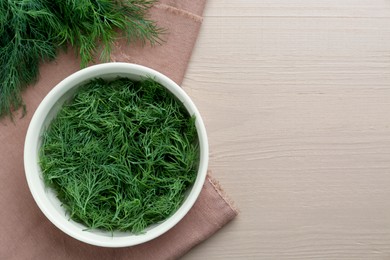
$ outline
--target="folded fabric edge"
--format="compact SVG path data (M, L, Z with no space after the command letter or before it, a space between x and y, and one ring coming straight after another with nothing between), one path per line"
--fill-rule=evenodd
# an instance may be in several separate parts
M231 209L234 213L236 215L240 214L238 213L240 212L235 203L227 194L222 187L218 180L216 180L213 176L212 178L212 174L211 170L208 170L207 175L207 181L209 182L219 195L226 203Z
M168 11L174 14L179 15L192 19L193 21L201 23L203 21L203 17L187 11L171 6L164 4L157 4L153 6L155 7L155 8L163 10Z

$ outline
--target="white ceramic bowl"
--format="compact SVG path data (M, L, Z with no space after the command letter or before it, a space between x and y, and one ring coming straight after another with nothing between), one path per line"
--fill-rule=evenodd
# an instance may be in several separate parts
M27 182L34 199L41 210L52 223L67 234L79 240L92 245L107 247L122 247L135 245L146 242L159 236L167 231L177 224L186 214L194 204L201 190L206 177L208 162L208 144L206 132L202 119L196 107L187 94L175 83L167 77L156 71L146 67L138 65L126 63L106 63L89 67L81 70L69 76L52 89L49 94L45 97L34 114L29 126L26 137L24 151L24 163ZM151 226L147 228L145 233L138 235L133 234L129 232L106 232L99 230L95 230L85 231L86 227L69 219L54 192L44 184L41 171L39 164L39 149L41 145L41 136L44 130L50 123L66 99L70 99L80 86L92 79L98 77L108 79L117 77L121 76L136 80L146 76L152 77L174 94L177 98L183 102L190 114L196 116L196 125L200 147L200 162L196 180L193 186L190 188L184 201L180 208L170 217L162 222Z

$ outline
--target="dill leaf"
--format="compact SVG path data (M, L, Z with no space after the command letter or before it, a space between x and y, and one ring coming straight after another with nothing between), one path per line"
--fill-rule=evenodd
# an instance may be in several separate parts
M182 103L158 83L151 79L135 82L125 78L119 78L112 81L97 79L88 83L77 93L72 101L64 105L43 135L43 142L40 152L40 163L45 183L54 189L72 219L94 229L129 231L140 234L147 226L164 220L175 212L180 206L188 189L195 181L198 167L199 155L199 147L195 124L195 118L190 116Z
M59 49L66 49L69 45L74 48L81 61L80 67L85 67L98 58L102 61L108 61L113 43L119 38L127 38L129 42L137 41L146 42L153 44L161 42L160 35L163 31L154 21L147 19L147 12L156 1L152 0L15 0L11 1L0 1L0 65L2 69L0 73L0 118L8 114L12 119L12 113L24 105L21 95L22 90L37 79L39 72L39 62L53 60L56 56Z

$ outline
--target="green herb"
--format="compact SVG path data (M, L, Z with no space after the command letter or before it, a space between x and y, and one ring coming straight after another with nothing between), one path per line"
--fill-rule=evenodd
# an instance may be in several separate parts
M24 105L21 96L21 91L36 80L39 73L39 63L42 61L55 59L59 47L66 49L68 45L74 47L81 60L81 67L85 67L100 54L100 60L105 61L109 59L112 43L120 37L126 37L130 41L138 40L153 43L160 41L159 35L162 31L154 22L146 18L146 14L155 1L151 0L7 0L1 0L0 6L0 117L9 114L12 118L12 112Z
M199 149L194 117L190 116L181 102L159 84L151 79L135 82L122 77L112 81L94 80L81 89L70 103L64 105L43 136L40 158L40 163L45 183L54 189L73 220L83 223L89 228L126 231L137 233L142 232L149 225L163 220L175 212L182 203L186 191L195 181L198 165Z

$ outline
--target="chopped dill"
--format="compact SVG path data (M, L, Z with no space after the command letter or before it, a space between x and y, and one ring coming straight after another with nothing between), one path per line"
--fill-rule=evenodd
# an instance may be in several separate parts
M84 85L77 93L72 100L64 105L43 135L43 141L40 151L40 164L46 185L54 189L58 197L69 214L70 218L85 225L90 229L100 229L110 231L128 231L141 234L147 226L164 220L175 212L180 206L187 190L195 181L198 167L199 147L194 116L190 116L182 103L158 83L151 79L146 79L138 82L125 78L118 78L111 81L96 79Z

